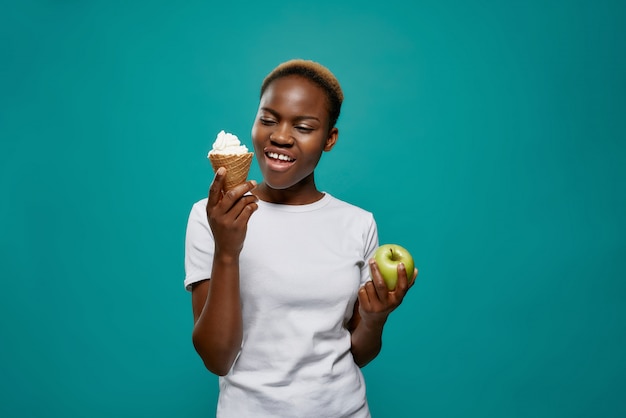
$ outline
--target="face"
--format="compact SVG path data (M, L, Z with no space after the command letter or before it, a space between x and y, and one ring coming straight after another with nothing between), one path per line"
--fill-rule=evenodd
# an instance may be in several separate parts
M258 163L266 185L273 189L306 190L315 189L313 174L323 151L329 151L334 145L337 139L337 128L329 129L329 119L326 93L322 88L305 78L296 75L278 78L269 85L261 98L258 111L252 130L252 139Z

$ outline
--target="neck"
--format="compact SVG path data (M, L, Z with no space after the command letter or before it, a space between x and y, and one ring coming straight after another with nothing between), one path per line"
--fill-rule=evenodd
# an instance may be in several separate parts
M252 191L260 200L272 203L290 205L302 205L314 203L322 198L325 195L317 189L314 182L306 185L295 185L289 188L283 189L275 189L264 182L262 182Z

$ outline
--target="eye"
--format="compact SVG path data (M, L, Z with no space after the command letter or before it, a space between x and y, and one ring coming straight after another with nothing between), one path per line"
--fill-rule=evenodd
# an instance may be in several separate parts
M259 119L260 123L267 126L275 124L276 122L272 119L265 117L260 117Z
M301 125L294 127L300 132L305 133L309 133L313 131L314 129L307 126L302 126Z

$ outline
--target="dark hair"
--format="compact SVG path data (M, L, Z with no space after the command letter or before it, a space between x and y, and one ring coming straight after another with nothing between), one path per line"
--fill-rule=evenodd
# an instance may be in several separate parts
M314 61L298 59L293 59L280 64L265 77L261 86L260 95L261 97L269 85L275 80L286 76L297 75L305 78L313 82L322 88L326 93L328 100L329 124L329 129L333 128L338 120L344 96L337 78L324 66Z

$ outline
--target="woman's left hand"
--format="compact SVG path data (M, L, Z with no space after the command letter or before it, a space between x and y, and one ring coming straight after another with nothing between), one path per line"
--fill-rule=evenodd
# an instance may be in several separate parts
M398 278L396 287L392 292L388 289L377 265L372 258L369 262L372 280L365 283L358 291L358 299L354 307L354 314L346 326L351 334L351 352L357 365L362 368L377 356L382 346L382 336L383 328L390 313L400 305L407 292L414 283L418 273L417 268L412 272L410 280L403 266L398 266Z
M366 323L379 326L385 323L387 318L391 312L399 306L408 291L414 285L418 272L416 267L409 277L403 264L398 265L398 278L395 290L389 290L385 282L375 261L370 258L369 263L372 280L367 282L358 292L359 307L358 308L361 319Z

